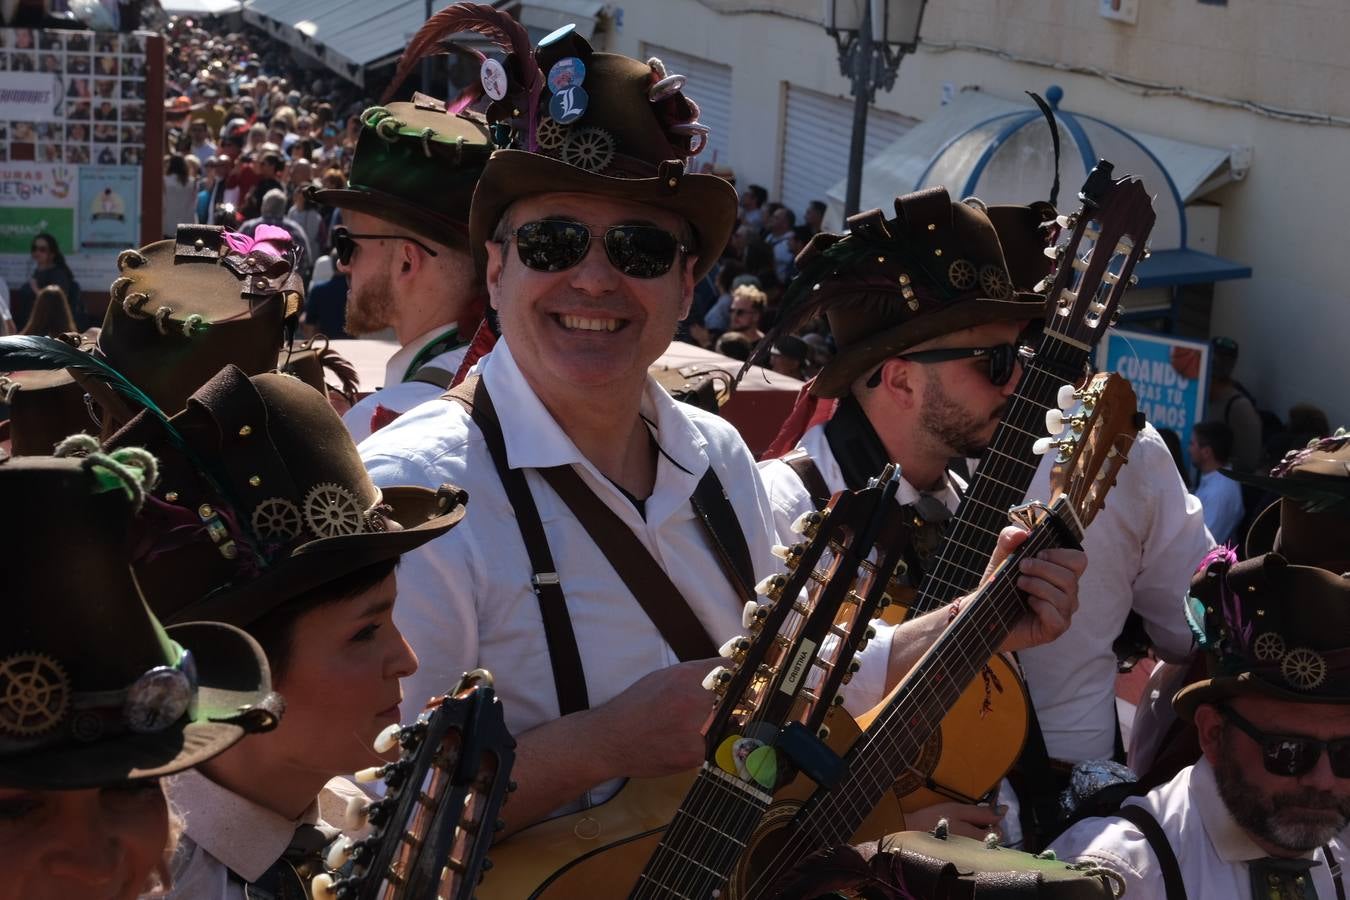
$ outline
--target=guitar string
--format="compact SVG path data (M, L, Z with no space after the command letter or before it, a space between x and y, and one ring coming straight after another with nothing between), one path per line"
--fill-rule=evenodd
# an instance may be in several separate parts
M883 753L863 754L863 741L870 747L884 740L890 744L889 751L898 757L900 748L897 738L907 738L909 747L920 748L934 730L927 727L916 733L911 726L896 725L900 705L916 706L918 721L941 721L937 713L946 711L964 693L964 683L959 691L944 671L938 682L942 691L951 695L949 700L937 692L939 686L916 679L905 694L907 704L892 703L847 755L857 765L857 775L847 779L854 783L866 774L873 786L871 794L882 795L896 780L884 771ZM817 792L818 803L798 814L795 828L771 861L752 882L748 897L767 887L766 882L785 869L784 858L797 859L822 846L835 844L851 836L876 804L845 791L842 784L831 792ZM963 644L960 638L977 636L991 627L1010 630L1026 607L1012 577L993 582L978 602L971 604L938 639L951 649L939 654L932 652L916 666L916 671L939 665L949 653L956 654L975 672L992 654ZM1050 545L1051 529L1046 527L1039 536L1034 534L1019 550L1024 558ZM819 826L833 819L835 825L830 835L807 826ZM899 736L891 736L890 729L901 727ZM850 809L839 808L846 802L852 804Z

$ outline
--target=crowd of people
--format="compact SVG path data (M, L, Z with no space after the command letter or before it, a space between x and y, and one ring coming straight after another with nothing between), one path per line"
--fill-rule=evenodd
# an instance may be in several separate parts
M0 897L156 896L200 900L326 895L374 850L351 842L390 817L348 779L383 774L393 792L405 770L385 763L418 745L417 713L472 670L488 668L514 741L513 792L480 896L512 896L493 883L540 885L565 863L674 821L657 852L676 862L658 871L605 855L591 895L720 896L772 795L800 767L822 784L794 816L794 867L757 859L782 895L964 896L996 882L1001 897L1057 896L1034 874L1069 859L1088 896L1342 896L1350 788L1350 437L1304 407L1279 437L1234 377L1237 344L1217 338L1210 412L1188 448L1202 475L1192 494L1163 433L1131 418L1129 458L1075 546L1045 546L1005 515L1010 504L1058 497L1056 455L1029 456L1025 409L1068 405L1055 384L1024 377L1047 301L1035 288L1053 269L1056 212L1043 203L990 208L930 187L853 218L846 233L821 233L822 204L802 216L695 164L705 136L692 84L660 62L597 52L568 29L483 74L484 112L447 113L448 98L356 105L253 54L263 42L178 23L170 31L174 121L165 176L173 239L122 252L103 329L84 338L40 339L75 329L55 243L44 239L23 339L0 338L0 388L10 408L0 482L10 505L0 532L10 624L0 636ZM793 570L806 531L883 485L895 498L839 533L890 542L866 565L903 613L868 623L833 717L882 711L842 759L811 730L775 723L747 697L723 699L732 731L709 748L709 688L724 693L752 645L767 654L749 682L807 700L827 679L801 675L829 645L763 629L772 609L810 613L820 591L789 598L768 574ZM670 397L649 372L675 335L807 381L769 450L757 460L729 418ZM325 350L307 362L286 341L302 298L341 304L348 333L394 332L398 345L376 390L352 406L324 391ZM978 694L961 747L910 734L917 756L875 737L877 728L920 729L910 696L944 697L960 655ZM1117 708L1118 639L1137 619L1158 664L1127 736ZM698 771L730 804L674 795L623 833L618 793ZM413 36L395 81L464 25L442 14ZM907 856L898 838L848 849L850 837L883 838L882 824L940 839ZM503 51L531 45L527 31L501 12L490 21ZM346 280L340 295L309 261L326 249ZM1016 588L1018 603L994 608L993 585ZM400 855L429 844L392 830ZM961 628L982 652L943 642Z

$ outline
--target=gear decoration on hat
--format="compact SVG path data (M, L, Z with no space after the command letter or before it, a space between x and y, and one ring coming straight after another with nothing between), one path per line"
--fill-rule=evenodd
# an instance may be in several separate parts
M32 737L50 731L66 717L71 701L71 691L69 679L64 669L58 661L43 653L15 653L0 662L0 731L22 737Z
M292 501L278 497L273 497L265 500L256 507L252 513L251 522L254 533L257 537L265 541L288 542L300 534L304 523L299 509Z
M329 482L316 485L306 494L303 509L305 521L310 530L320 538L327 538L360 533L365 530L365 516L358 498L347 488L338 484Z
M1257 636L1253 643L1253 653L1257 661L1264 662L1279 662L1284 656L1286 651L1283 639L1277 632L1266 632Z
M560 155L563 162L584 170L597 173L601 172L608 167L613 158L615 149L615 139L606 131L594 126L572 129L563 146Z
M567 139L570 128L560 124L550 118L544 118L540 122L535 135L538 146L544 150L556 150L562 147Z
M1012 293L1012 286L1006 271L992 264L986 264L981 268L979 276L981 287L990 299L999 300L1008 299Z
M1281 663L1281 672L1286 681L1295 688L1306 691L1314 690L1326 680L1328 668L1325 659L1317 652L1308 648L1298 647L1286 652Z
M952 262L948 269L948 279L954 289L961 291L971 290L977 284L979 279L978 272L974 264L965 259L957 259Z

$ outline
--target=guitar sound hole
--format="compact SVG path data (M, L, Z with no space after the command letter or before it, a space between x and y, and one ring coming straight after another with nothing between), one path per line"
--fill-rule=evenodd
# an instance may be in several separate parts
M934 772L942 756L942 730L939 728L934 730L930 737L923 745L917 758L908 769L900 775L893 789L896 798L903 798L924 786L927 778Z

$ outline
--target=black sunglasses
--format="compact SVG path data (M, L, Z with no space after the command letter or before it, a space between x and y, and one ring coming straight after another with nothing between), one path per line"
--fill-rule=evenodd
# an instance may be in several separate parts
M431 256L437 256L437 252L416 238L408 235L394 234L353 234L344 226L336 226L332 232L332 243L338 259L343 265L348 265L356 249L356 241L363 239L390 239L405 240L415 244Z
M923 351L900 355L896 358L923 364L973 358L985 358L989 362L987 375L992 385L999 386L1006 385L1012 377L1021 348L1019 344L1001 344L988 347L958 348L946 348ZM867 386L872 389L880 385L881 378L881 368L879 367L868 381Z
M556 272L574 267L584 259L594 238L593 231L602 231L601 239L610 263L625 276L641 279L657 278L670 270L678 254L688 253L688 249L673 233L655 226L645 225L596 226L565 220L539 220L521 225L514 232L519 259L526 266L539 272Z
M1326 749L1332 773L1339 778L1350 778L1350 737L1327 741L1305 736L1275 734L1262 731L1228 706L1220 705L1218 709L1222 716L1259 744L1265 769L1271 774L1286 777L1298 777L1312 770Z

